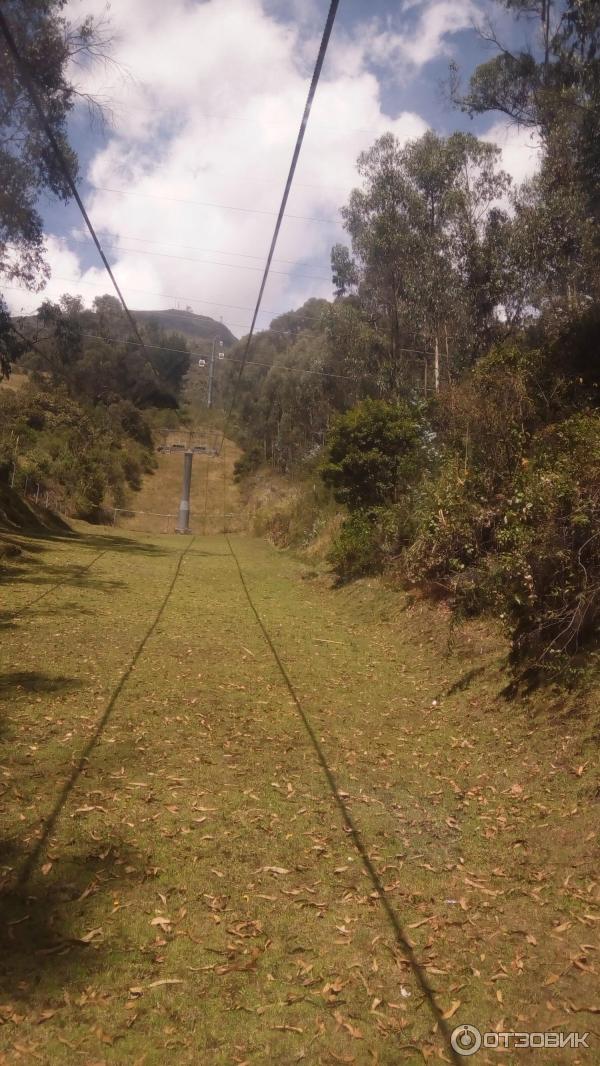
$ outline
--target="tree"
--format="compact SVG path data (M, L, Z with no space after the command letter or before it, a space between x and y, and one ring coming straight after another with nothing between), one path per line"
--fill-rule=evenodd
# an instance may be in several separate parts
M498 46L499 54L475 70L466 93L461 95L455 67L453 71L453 95L458 106L471 115L499 111L520 125L526 125L537 129L549 153L547 161L559 182L567 183L560 167L567 163L581 185L596 213L600 212L600 7L596 0L565 0L560 5L553 0L498 0L502 5L515 13L516 17L526 17L538 24L537 42L518 51L510 51L490 29L484 34ZM552 145L558 149L553 160Z
M460 108L472 115L497 110L518 124L536 128L543 150L539 174L520 191L515 203L519 241L515 246L515 267L530 288L529 303L536 307L572 312L584 301L599 294L600 245L597 237L600 220L600 7L595 0L566 0L560 6L552 0L501 0L503 6L538 25L534 44L513 52L506 48L489 28L485 35L498 45L499 54L475 70L466 93L462 95L455 80L454 97Z
M401 148L394 135L386 134L358 158L358 170L364 186L353 191L342 215L352 243L352 255L340 245L333 248L332 261L338 294L346 299L349 292L356 296L362 316L381 337L383 352L372 344L374 364L366 368L374 371L384 394L391 398L401 394L410 379L411 349L438 351L448 335L452 336L457 363L469 361L485 344L498 325L495 308L503 300L508 279L497 263L498 234L509 220L493 205L508 189L509 177L497 168L499 149L468 134L457 133L445 139L431 132ZM439 362L434 371L437 385Z
M44 258L42 221L37 206L38 196L46 190L66 202L70 192L30 99L16 71L4 38L0 34L0 275L36 290L43 285L48 273ZM73 174L77 172L77 160L67 141L66 122L78 93L67 73L70 60L75 57L84 58L96 55L102 44L99 28L90 17L77 26L70 24L61 14L67 0L3 0L2 11L38 90L48 121ZM10 334L3 328L0 332L0 374L6 373L13 353Z

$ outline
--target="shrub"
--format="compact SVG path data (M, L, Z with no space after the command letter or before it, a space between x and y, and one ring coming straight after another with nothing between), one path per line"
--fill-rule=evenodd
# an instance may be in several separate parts
M345 581L382 570L396 543L397 517L393 509L380 507L356 511L352 513L344 520L328 554L328 558L340 580Z
M470 613L477 607L483 606L484 596L474 595L474 585L478 580L477 573L493 541L498 512L488 501L476 479L465 472L463 461L451 453L446 456L437 473L426 477L412 497L412 517L415 528L414 537L402 554L403 571L410 581L454 594L457 605L464 591L469 601L464 600L462 607Z
M541 432L535 439L530 461L526 461L506 511L503 527L498 533L499 556L493 575L496 603L512 628L513 656L516 661L531 660L546 668L586 646L597 642L600 635L600 414L583 412Z
M238 484L253 473L259 468L264 458L259 447L252 447L243 453L234 465L233 471L234 481Z
M367 511L396 501L415 477L420 464L424 433L418 410L406 404L393 404L369 399L360 403L334 421L327 439L328 457L322 468L321 474L324 482L332 488L336 500L347 505L350 510Z

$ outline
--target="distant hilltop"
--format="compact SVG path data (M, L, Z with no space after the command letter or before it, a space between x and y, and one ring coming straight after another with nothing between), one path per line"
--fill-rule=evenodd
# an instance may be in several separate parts
M141 323L148 323L153 322L161 329L168 332L178 332L192 340L212 341L216 339L222 341L225 348L231 347L237 339L225 325L207 316L196 314L190 311L171 308L164 310L134 310L133 314L136 320Z

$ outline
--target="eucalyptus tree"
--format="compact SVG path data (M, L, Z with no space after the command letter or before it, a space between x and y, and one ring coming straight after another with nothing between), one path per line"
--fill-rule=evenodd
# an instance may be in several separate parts
M34 290L41 288L49 273L44 256L44 234L37 202L41 194L47 192L65 201L70 198L70 191L29 96L18 75L4 38L0 33L0 276ZM37 90L53 133L73 174L77 173L77 159L68 142L67 119L79 95L72 78L74 60L83 61L98 54L109 42L102 40L102 28L89 17L77 26L62 16L67 0L2 0L2 11ZM11 356L18 350L18 331L3 307L0 293L0 375L8 370Z
M455 102L471 115L497 111L518 125L533 129L542 149L539 173L526 187L516 204L521 241L517 247L517 268L520 259L532 283L532 297L538 307L562 305L568 311L576 310L584 301L600 296L600 7L597 0L499 0L500 5L510 10L520 22L524 20L535 30L524 35L521 47L511 48L497 37L490 25L482 32L497 45L498 54L474 70L466 92L461 93L456 69L453 73Z
M508 191L510 177L498 168L499 149L464 132L443 138L430 131L419 139L402 146L392 134L386 134L358 158L358 171L363 185L352 192L342 215L351 240L351 252L340 244L333 249L332 264L338 295L355 294L362 319L381 340L372 347L375 374L387 385L388 395L398 394L406 383L408 350L437 353L434 383L439 384L439 354L441 349L449 352L448 369L469 361L483 347L498 324L495 309L503 300L508 280L497 259L503 245L498 235L508 220L497 204Z

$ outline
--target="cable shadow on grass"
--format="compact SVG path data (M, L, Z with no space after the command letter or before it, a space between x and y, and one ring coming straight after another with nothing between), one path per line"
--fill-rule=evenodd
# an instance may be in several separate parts
M59 675L52 675L36 671L17 671L0 673L0 742L10 739L13 734L12 730L8 725L3 706L7 698L21 695L26 696L43 693L48 694L72 691L82 686L82 681L76 678Z
M15 885L15 873L21 857L19 844L11 840L0 843L0 991L14 1003L31 1006L34 998L41 1008L48 1006L47 996L61 997L64 986L86 988L96 970L106 967L102 930L93 927L100 925L92 898L100 891L114 892L117 884L146 876L144 857L111 831L110 838L101 839L76 853L61 857L51 869L37 871L26 886ZM113 955L115 946L112 941L110 950Z
M21 585L27 585L43 588L49 586L53 587L63 585L78 587L82 586L101 589L106 588L109 592L115 588L125 587L125 583L120 579L96 578L90 576L90 567L84 568L85 564L81 565L69 565L65 566L51 565L42 566L33 561L31 569L23 567L15 567L7 577L9 581L16 581Z

